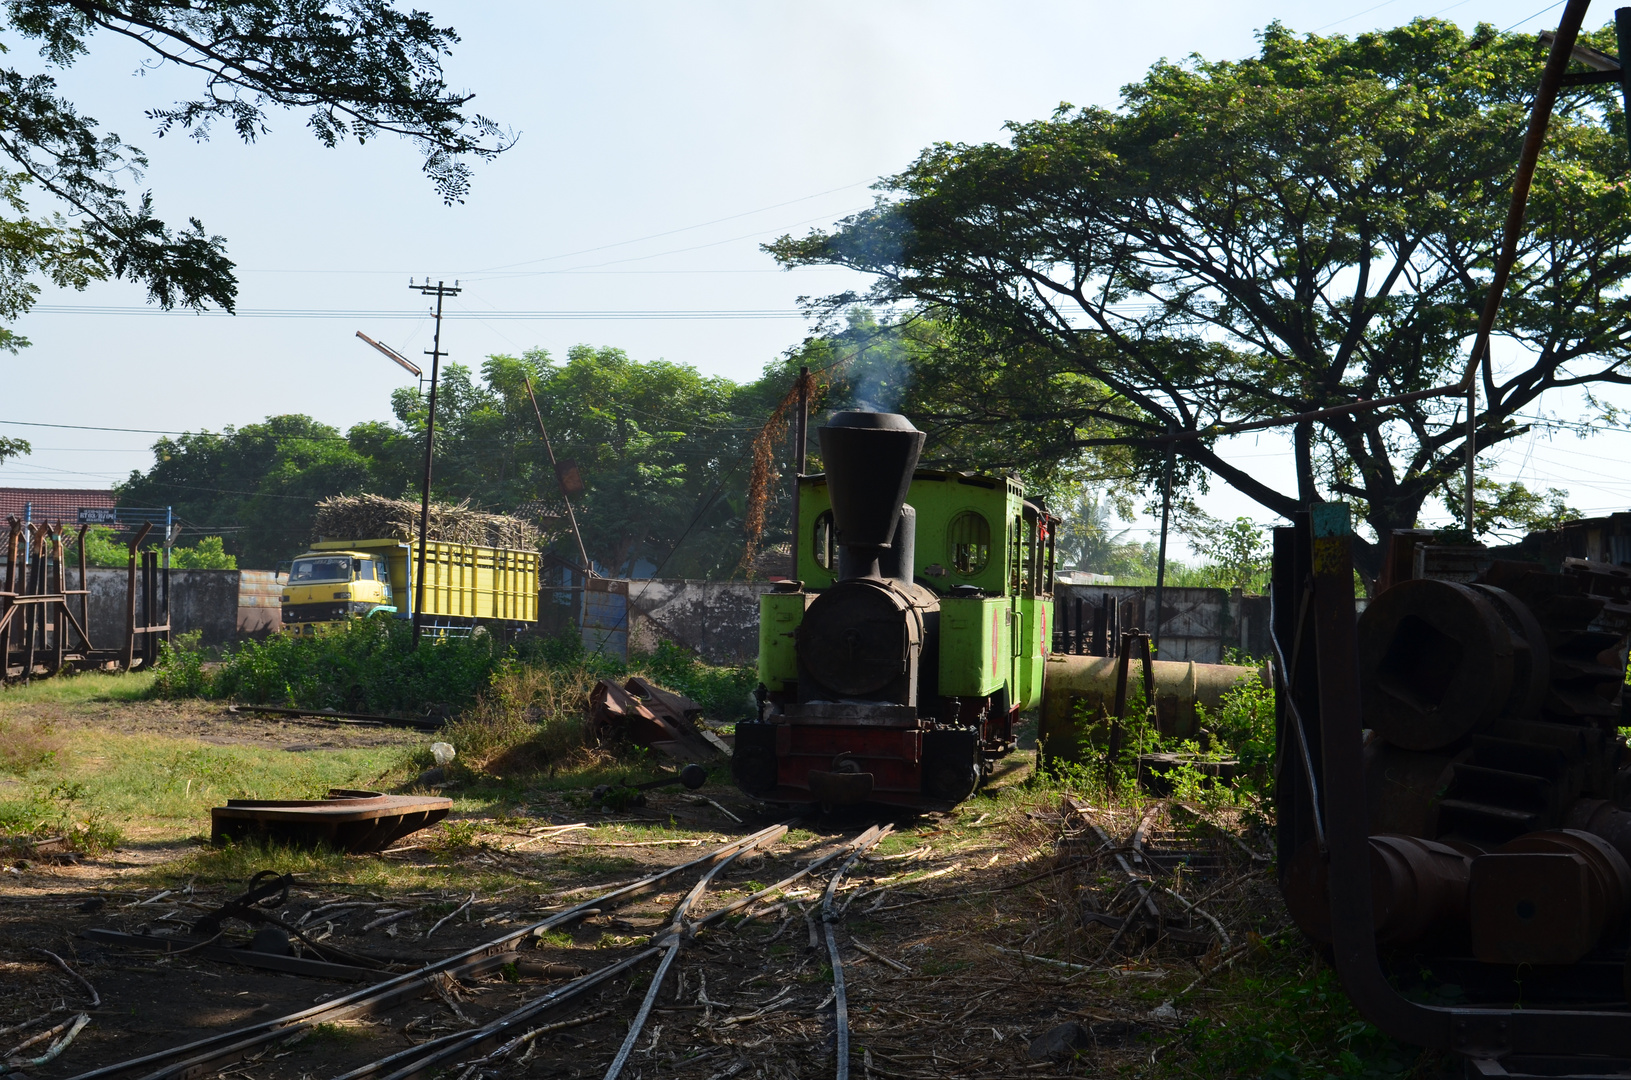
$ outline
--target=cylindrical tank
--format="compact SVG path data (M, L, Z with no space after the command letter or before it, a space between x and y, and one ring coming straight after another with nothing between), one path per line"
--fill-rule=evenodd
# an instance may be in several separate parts
M1113 708L1119 658L1051 654L1045 667L1040 733L1046 755L1073 761L1082 743L1090 737L1092 724ZM1198 731L1196 703L1208 709L1219 708L1223 696L1243 678L1254 677L1268 685L1264 670L1247 666L1203 664L1190 661L1153 661L1153 674L1156 687L1156 726L1163 736L1190 737ZM1129 664L1129 687L1136 688L1142 680L1142 662L1135 660Z

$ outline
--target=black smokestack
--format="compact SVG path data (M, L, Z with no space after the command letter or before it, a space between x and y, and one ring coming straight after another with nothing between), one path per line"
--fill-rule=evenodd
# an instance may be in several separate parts
M892 546L900 516L926 436L900 414L846 411L834 414L827 425L818 429L838 544L847 549L855 576L877 576L879 557Z

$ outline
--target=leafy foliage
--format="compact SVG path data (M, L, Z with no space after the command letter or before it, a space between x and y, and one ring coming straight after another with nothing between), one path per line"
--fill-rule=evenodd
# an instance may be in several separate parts
M7 0L3 15L12 34L37 42L47 63L65 69L89 54L96 33L115 34L149 51L152 62L177 65L203 76L204 91L196 98L149 110L159 135L179 130L205 140L214 121L224 120L245 143L266 133L270 109L304 109L311 132L327 147L346 137L363 141L388 133L414 140L423 154L423 170L446 201L461 201L469 186L468 157L492 157L514 141L491 121L462 111L470 96L448 89L440 65L458 36L417 11L399 12L386 0L310 0L292 5L281 0L200 0L182 4L145 0L66 4L48 0ZM0 222L0 318L14 319L31 306L38 294L37 278L81 290L92 280L118 277L145 284L151 301L163 307L235 307L237 285L222 237L210 234L196 217L174 230L155 215L150 193L133 198L125 187L139 183L148 162L141 151L76 111L51 76L0 68L0 151L16 168L0 176L0 200L9 212ZM24 192L33 185L65 205L69 216L30 217ZM15 350L27 340L0 329L0 347Z
M416 650L411 647L411 628L402 619L353 619L314 635L273 634L260 641L245 641L227 655L211 678L207 695L249 702L372 713L422 715L427 706L444 705L454 712L471 704L489 684L502 659L502 652L488 635L429 641Z
M199 539L197 543L189 547L178 546L171 549L171 566L180 569L237 569L236 558L225 551L222 536L207 536Z
M1182 527L1193 550L1207 561L1207 567L1215 572L1218 586L1260 594L1266 591L1271 551L1263 528L1247 517L1238 517L1230 521L1222 521L1197 511L1184 521Z
M1580 513L1566 505L1567 492L1551 487L1543 493L1530 490L1521 482L1501 483L1485 475L1475 478L1474 513L1475 532L1480 536L1492 533L1514 535L1518 538L1529 532L1554 528L1566 521L1580 518ZM1445 507L1458 521L1465 510L1461 494L1450 493L1445 496Z
M939 321L945 344L920 355L913 394L938 404L940 422L1042 460L1101 455L1098 473L1150 486L1175 445L1179 486L1200 489L1216 477L1281 516L1318 497L1354 502L1376 532L1414 525L1423 504L1452 481L1463 455L1455 399L1427 400L1378 411L1340 412L1292 430L1299 488L1282 492L1227 456L1214 428L1442 385L1458 377L1507 205L1504 195L1542 59L1535 38L1421 18L1401 28L1356 36L1298 36L1276 22L1264 31L1259 55L1238 61L1161 62L1124 91L1121 110L1062 108L1049 119L1013 124L1006 144L936 144L892 179L874 206L826 231L767 245L783 266L837 264L876 275L869 299ZM1631 222L1622 110L1603 87L1566 94L1552 120L1500 329L1525 360L1484 376L1476 447L1484 450L1528 430L1520 417L1549 389L1627 383ZM849 292L826 298L829 311L845 311L861 298ZM1380 553L1362 543L1358 561L1373 573ZM1608 49L1609 28L1583 40Z
M785 364L771 365L764 380L745 385L705 376L685 365L635 361L619 349L576 346L559 365L542 350L487 359L478 373L455 363L444 368L439 389L433 497L527 517L543 524L556 551L575 563L579 558L538 426L542 414L558 461L574 460L585 491L573 501L590 557L610 574L661 565L666 576L703 577L729 572L741 553L745 477L751 440L791 378ZM400 388L391 397L395 422L365 421L344 434L305 415L273 416L260 424L162 439L154 444L155 465L144 473L133 472L117 493L123 505L173 505L190 529L226 531L223 551L248 567L268 569L300 552L311 539L316 501L334 494L418 495L427 402L415 388ZM529 380L538 399L538 414L526 392Z
M748 445L769 410L771 387L706 377L687 365L635 361L620 349L576 346L556 365L544 350L529 350L520 357L493 356L482 364L479 383L470 369L450 364L439 390L436 487L439 496L507 510L523 507L553 527L556 549L576 563L578 558L537 424L542 414L557 460L575 460L585 491L574 503L588 554L610 573L631 573L637 561L665 565L666 576L706 576L732 566L740 552L741 503L725 493L745 483ZM391 403L399 424L389 432L373 428L384 462L417 461L423 452L424 402L414 388L397 389ZM526 379L533 384L539 415L526 394ZM382 464L375 469L382 476L393 466ZM675 550L690 529L690 542Z
M338 430L302 415L270 416L264 423L160 439L154 446L155 466L145 473L134 472L116 491L121 505L173 506L182 520L197 531L237 527L225 540L221 550L249 568L267 569L303 550L310 539L317 501L331 494L350 494L368 490L372 484L371 460L354 450Z
M1287 1080L1326 1080L1336 1077L1401 1077L1427 1074L1416 1070L1430 1055L1398 1045L1360 1017L1330 967L1318 966L1311 971L1298 970L1283 962L1260 974L1245 975L1230 982L1231 1000L1186 1025L1185 1036L1194 1060L1207 1062L1209 1075ZM1266 946L1277 959L1301 960L1289 946Z

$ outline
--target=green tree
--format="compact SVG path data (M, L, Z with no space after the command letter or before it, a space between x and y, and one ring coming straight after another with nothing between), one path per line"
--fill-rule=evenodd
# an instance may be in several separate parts
M542 349L489 357L477 372L456 363L445 368L439 389L433 490L437 498L540 519L549 529L549 543L564 557L577 562L577 550L568 532L555 473L550 468L526 384L530 380L558 460L574 462L585 489L573 502L588 553L606 572L623 574L660 564L665 575L703 577L728 573L740 559L749 445L788 383L782 381L785 362L762 381L744 385L665 361L636 361L618 348L578 345L558 364ZM426 401L416 388L401 388L392 395L396 424L359 425L349 433L351 447L369 459L370 482L395 495L405 479L416 493L422 460Z
M1207 583L1219 587L1257 593L1265 592L1270 558L1270 547L1263 528L1249 518L1242 516L1229 521L1220 520L1197 511L1181 523L1181 530L1186 533L1191 547L1206 562L1199 568L1214 580Z
M1060 568L1096 573L1113 573L1108 568L1118 560L1118 547L1125 546L1128 530L1114 531L1113 526L1115 508L1110 498L1085 485L1078 490L1074 500L1060 509L1056 537L1056 558Z
M0 437L0 464L12 457L26 456L31 453L32 447L26 440L4 437Z
M1133 481L1152 486L1172 445L1181 489L1221 480L1280 516L1319 498L1349 501L1377 533L1414 525L1425 502L1455 483L1465 430L1453 398L1338 413L1291 430L1297 490L1281 491L1220 447L1213 428L1403 393L1453 381L1463 363L1506 210L1509 183L1543 56L1534 37L1425 19L1359 37L1296 35L1277 22L1262 32L1260 55L1237 61L1162 62L1124 92L1119 110L1062 108L1049 119L1012 125L1006 143L935 145L884 184L875 207L801 239L785 237L766 248L785 266L836 264L876 275L870 300L937 320L955 347L925 353L916 373L919 390L969 418L991 441L1069 455L1115 454ZM1570 89L1554 116L1529 205L1529 223L1497 330L1523 359L1483 371L1475 447L1481 451L1527 431L1524 417L1547 391L1631 382L1631 204L1623 110L1607 86ZM1355 556L1368 575L1379 567L1380 551L1362 542ZM836 313L862 298L844 293L824 301ZM1587 43L1612 49L1611 29L1584 36Z
M1529 532L1554 528L1563 522L1581 517L1580 513L1566 504L1566 492L1552 487L1543 493L1529 490L1522 482L1502 483L1487 477L1477 477L1475 481L1474 516L1476 530L1479 535L1501 534L1517 540ZM1463 505L1457 496L1446 500L1446 508L1459 518Z
M269 111L301 109L311 132L326 146L390 134L413 140L423 154L423 169L446 201L460 201L469 187L468 157L490 157L514 141L487 118L463 111L471 95L449 90L440 67L458 36L418 11L398 11L389 0L335 0L291 5L283 0L85 0L7 0L1 16L10 35L37 43L48 65L65 69L91 53L96 35L113 35L148 51L152 62L177 65L202 77L199 96L148 110L159 136L178 131L204 140L218 121L247 143L267 133ZM0 154L12 164L0 176L0 319L15 320L37 298L40 279L81 290L92 280L116 277L144 284L152 301L163 307L217 305L232 310L238 289L223 237L209 234L197 218L175 230L155 216L150 195L131 196L125 186L139 183L147 162L141 151L76 111L51 76L0 67ZM63 212L30 217L28 196L44 192ZM0 327L0 348L15 350L28 342Z
M238 568L235 557L225 551L223 538L219 536L204 536L193 545L173 547L171 553L171 566L180 569L217 569L232 570Z
M317 501L332 495L371 491L372 462L352 447L337 429L302 415L269 417L264 423L162 439L154 444L155 464L147 473L134 472L116 491L120 506L173 507L184 524L199 533L220 530L225 537L224 552L249 568L269 569L303 550L311 539Z

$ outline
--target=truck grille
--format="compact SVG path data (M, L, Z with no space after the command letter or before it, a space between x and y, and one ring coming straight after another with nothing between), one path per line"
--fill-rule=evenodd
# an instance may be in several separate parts
M330 603L290 604L282 605L282 622L287 623L304 623L338 621L352 615L363 616L382 605L369 602L332 602Z

